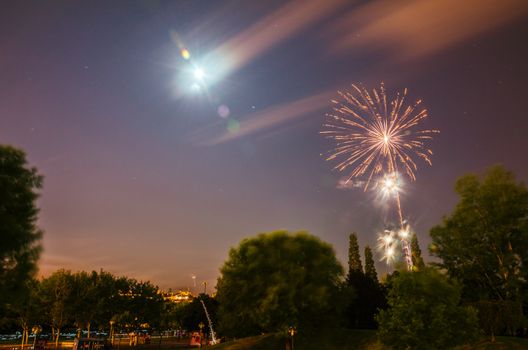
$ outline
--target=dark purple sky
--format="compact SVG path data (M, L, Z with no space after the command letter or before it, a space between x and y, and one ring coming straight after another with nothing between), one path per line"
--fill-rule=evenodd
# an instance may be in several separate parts
M332 146L318 133L335 91L360 82L374 88L383 80L390 94L409 87L410 102L420 98L431 113L426 125L442 131L431 144L435 153L432 168L420 162L416 182L407 184L402 205L425 251L430 228L452 210L457 198L452 188L457 177L469 172L482 172L489 166L500 162L515 172L520 180L528 181L528 123L526 103L528 99L528 3L520 0L420 1L356 1L265 2L188 0L184 1L7 1L0 4L0 142L22 147L46 179L40 202L40 224L45 231L40 267L42 275L59 268L92 270L99 268L153 282L167 288L192 285L191 275L213 284L230 247L249 235L277 229L306 230L333 244L341 261L345 264L349 232L358 231L361 246L375 245L377 232L385 227L386 210L374 202L372 193L336 188L340 177L320 155ZM192 65L203 66L207 88L194 92L190 87ZM189 62L180 57L178 44L187 46L192 56ZM216 110L222 105L229 107L229 118L221 118Z

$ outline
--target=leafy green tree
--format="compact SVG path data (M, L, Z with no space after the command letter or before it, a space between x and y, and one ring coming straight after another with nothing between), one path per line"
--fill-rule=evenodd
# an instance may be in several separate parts
M376 269L371 248L367 245L365 248L364 252L365 262L365 275L373 281L378 282L378 278Z
M55 347L58 348L60 330L71 320L75 303L78 302L75 297L73 286L74 286L74 278L70 271L66 270L58 270L47 278L43 279L40 285L39 292L41 296L43 304L46 306L45 313L47 317L48 323L52 328L53 339L55 342Z
M522 326L523 322L523 317L522 306L520 303L513 301L489 300L482 300L471 304L478 312L479 320L481 329L490 336L490 341L495 342L495 334L506 333L512 336L515 335L515 330Z
M129 312L128 325L134 329L147 328L159 323L161 314L163 310L163 299L159 291L158 287L152 284L148 281L138 281L130 278L129 283L129 290L125 297L125 310Z
M95 313L93 316L92 322L100 328L104 328L108 327L113 317L121 312L124 307L123 294L127 288L121 286L121 280L127 278L119 278L106 271L101 270L96 275L95 304Z
M43 232L36 226L38 211L36 201L39 196L37 192L41 187L43 179L36 168L28 166L25 153L13 147L0 145L0 276L0 315L2 310L13 298L22 293L26 285L26 281L31 279L35 272L37 259L41 250L40 241Z
M22 339L21 346L27 345L30 332L32 327L43 323L42 314L43 307L39 293L39 281L35 279L26 280L26 286L21 291L21 293L16 295L9 307L9 316L17 320L22 332Z
M229 257L221 269L221 274L217 284L217 299L219 303L219 332L229 336L244 336L266 332L283 331L292 325L302 328L322 323L333 303L332 299L342 275L342 267L336 258L333 248L316 237L304 232L300 232L292 234L285 231L278 231L243 240L238 247L230 249Z
M90 273L83 271L73 274L73 281L72 290L74 294L75 301L73 305L73 318L76 326L80 329L86 329L88 337L90 337L92 325L97 325L101 328L106 328L113 315L110 311L113 309L112 302L117 298L115 285L116 281L114 276L101 270L100 272L93 271Z
M391 277L388 296L389 309L381 311L378 317L379 327L378 334L382 343L396 350L405 349L443 350L475 340L478 335L477 315L474 309L459 306L460 300L460 288L449 281L446 276L431 268L425 268L414 272L403 271Z
M87 329L89 338L90 334L90 327L96 308L95 306L96 302L96 288L93 276L84 271L83 271L72 274L72 283L71 287L74 301L72 305L72 314L71 316L78 330Z
M413 234L411 240L411 246L412 258L413 266L417 269L421 269L425 267L425 264L421 254L421 251L417 236L416 234Z
M500 166L494 166L489 169L483 179L475 175L468 175L459 179L456 184L456 190L460 197L459 202L451 215L445 217L442 224L431 229L432 244L430 248L431 254L441 259L441 266L447 270L450 276L455 277L463 283L465 299L469 301L488 300L508 300L522 302L525 294L528 275L528 192L524 184L516 182L514 175Z

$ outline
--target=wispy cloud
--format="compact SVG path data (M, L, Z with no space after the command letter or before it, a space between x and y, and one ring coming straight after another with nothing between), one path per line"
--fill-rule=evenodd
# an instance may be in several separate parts
M225 123L217 123L207 128L196 131L187 138L190 142L201 145L210 146L228 142L239 138L245 136L266 132L275 132L277 127L282 127L302 117L314 112L319 111L329 106L329 102L331 98L336 93L332 90L297 100L270 107L258 112L252 113L242 118L238 123L236 130L230 130L225 127Z
M432 54L504 24L520 18L528 13L528 1L522 0L442 0L416 0L412 1L404 0L386 0L372 2L355 9L346 15L335 21L326 33L332 40L333 52L338 53L353 49L363 49L382 50L390 60L403 61L413 59Z
M226 75L233 71L242 67L258 56L282 42L298 33L302 30L331 15L348 3L344 0L313 0L311 1L289 1L275 11L225 42L212 52L210 60L214 60L215 64L219 66L216 70L221 70Z

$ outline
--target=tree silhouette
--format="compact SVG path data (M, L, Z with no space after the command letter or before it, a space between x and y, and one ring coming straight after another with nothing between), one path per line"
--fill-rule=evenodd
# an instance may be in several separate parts
M26 282L32 278L36 269L36 263L41 249L40 242L42 232L36 225L39 211L35 203L39 195L37 191L42 187L43 176L39 175L36 168L28 167L25 153L21 150L8 146L0 145L0 276L0 314L4 314L2 309L18 295L24 293L23 289L27 286Z
M411 240L411 246L412 256L413 266L417 269L421 269L425 267L425 264L421 254L421 250L419 244L418 239L416 234L413 234Z
M373 281L378 282L378 278L376 269L371 248L367 245L364 250L365 264L365 275Z

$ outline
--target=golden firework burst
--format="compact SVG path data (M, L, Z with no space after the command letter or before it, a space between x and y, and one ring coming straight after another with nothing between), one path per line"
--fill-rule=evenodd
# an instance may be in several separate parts
M414 181L417 168L416 157L420 158L430 165L433 152L426 144L438 130L428 129L420 129L419 124L429 116L426 108L420 108L421 100L416 101L413 105L405 105L407 89L402 94L397 93L394 99L389 102L383 82L380 88L370 91L361 85L352 85L351 91L338 91L341 99L331 100L334 105L333 112L326 114L325 122L321 134L334 141L336 145L325 159L329 161L338 160L334 168L340 171L351 170L347 178L347 182L356 177L368 175L364 190L368 188L374 175L382 173L393 173L404 172Z

